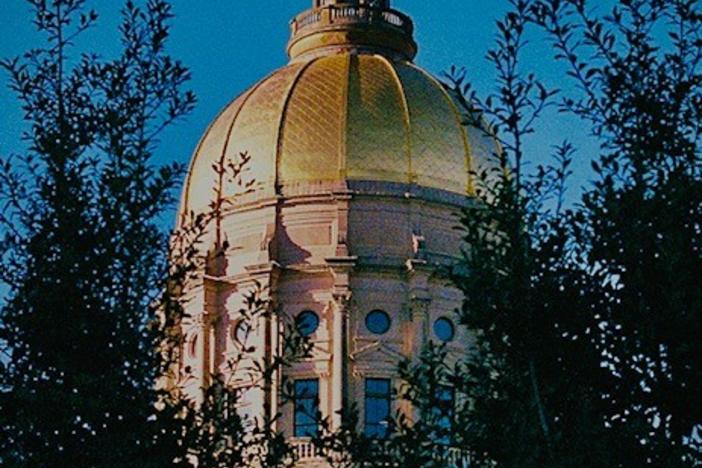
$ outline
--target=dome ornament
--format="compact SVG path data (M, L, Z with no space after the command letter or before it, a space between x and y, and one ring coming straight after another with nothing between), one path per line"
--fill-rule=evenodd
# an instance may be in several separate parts
M288 45L288 54L292 60L323 56L346 51L376 53L400 60L411 60L416 56L417 46L413 38L414 28L413 22L407 15L392 9L389 0L313 0L313 7L295 17L291 22L292 37Z

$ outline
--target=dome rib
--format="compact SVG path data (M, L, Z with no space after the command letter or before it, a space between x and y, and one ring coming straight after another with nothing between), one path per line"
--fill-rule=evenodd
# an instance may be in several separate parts
M182 191L180 207L179 212L183 215L177 217L176 224L177 224L176 228L180 228L182 222L184 222L183 216L186 215L190 197L190 190L195 162L205 141L210 134L212 129L229 107L235 104L239 97L237 97L231 101L220 111L215 119L209 124L200 140L199 140L192 157L189 163Z
M196 148L184 186L181 210L206 210L211 200L211 192L217 181L211 168L222 156L235 158L239 151L249 151L252 157L250 172L257 183L254 198L332 190L345 186L351 180L357 181L398 183L467 195L474 194L473 165L487 158L489 142L485 138L463 125L461 113L455 97L438 79L408 61L396 61L381 54L336 53L295 62L272 73L225 107L210 126ZM239 188L230 186L226 195L233 197Z
M291 92L282 128L280 140L279 185L294 184L312 179L324 183L339 182L343 177L342 154L345 150L344 140L340 137L346 132L345 127L347 100L344 94L348 72L348 58L343 55L317 58L299 78L299 85Z
M417 180L413 170L412 130L411 116L406 93L398 73L393 64L387 57L380 55L381 60L385 63L394 79L397 87L404 114L403 122L405 127L405 149L408 162L408 174L409 182L413 183Z
M339 147L338 170L341 177L346 178L348 173L347 163L348 149L348 143L347 139L348 131L349 114L350 86L351 56L349 53L345 58L346 64L346 70L345 77L343 81L342 99L343 107L341 114L342 121L339 128L340 132L339 139Z
M194 152L189 165L183 191L182 203L183 208L188 206L190 199L190 190L193 176L194 168L198 161L204 144L210 135L214 127L232 106L236 105L239 100L238 107L235 111L227 130L226 137L222 143L222 154L226 154L226 152L236 120L246 103L248 99L262 84L273 76L275 71L261 80L255 85L231 101L222 109L214 120L210 123L203 136L200 140Z
M406 155L406 118L400 93L390 71L382 59L377 55L352 54L352 65L349 75L350 85L347 168L348 178L358 180L383 181L410 184L409 167Z
M409 66L423 75L437 87L445 98L456 120L463 143L464 147L466 170L466 190L467 194L474 194L474 189L472 177L470 173L473 167L473 153L468 134L463 124L459 110L454 101L444 87L442 83L424 70L411 63L408 63Z
M227 131L227 135L223 145L219 160L223 159L227 153L230 144L233 131L235 125L239 115L245 106L248 100L272 75L270 75L263 80L258 83L251 89L249 93L244 96L241 104L235 113L235 114L231 120L231 122Z
M286 122L289 105L295 90L305 72L315 63L319 60L319 58L315 58L303 64L296 72L285 94L282 110L279 120L276 139L275 168L276 173L274 182L277 192L280 181L281 163L281 157L283 150L283 133Z

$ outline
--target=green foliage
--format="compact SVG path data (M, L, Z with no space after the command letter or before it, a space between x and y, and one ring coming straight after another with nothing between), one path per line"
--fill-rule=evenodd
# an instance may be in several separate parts
M48 39L44 48L32 49L19 59L2 62L24 111L28 129L24 136L27 151L2 160L0 183L2 239L2 279L9 287L8 299L0 311L0 336L9 359L2 373L0 457L4 466L165 466L177 455L177 447L166 439L178 431L156 416L160 396L153 386L164 364L158 349L162 335L158 296L168 277L168 236L158 227L158 216L172 204L183 168L178 165L155 167L151 157L161 130L194 108L195 97L182 89L189 78L188 71L165 52L170 8L166 1L152 0L144 10L127 1L122 13L122 53L111 61L88 54L69 60L69 51L76 38L98 20L83 0L58 0L50 2L32 1L36 27Z
M245 374L253 383L242 388L219 374L206 376L201 401L193 401L176 388L193 371L180 365L189 288L203 281L203 273L218 276L229 246L221 227L222 213L237 200L224 195L227 184L235 184L244 195L253 182L243 179L250 155L221 159L213 168L217 176L213 199L205 213L183 213L176 231L170 236L159 227L161 214L172 206L184 167L180 165L156 166L151 159L161 131L192 110L196 98L182 89L190 77L187 70L164 52L172 10L165 0L149 0L145 9L128 0L122 11L121 56L109 61L87 53L72 61L67 58L74 39L97 22L97 13L87 9L85 0L58 0L51 2L33 1L36 27L47 35L48 47L29 51L23 58L2 63L25 112L27 153L2 160L0 179L3 279L10 287L9 299L0 312L0 342L7 355L0 379L0 463L4 466L164 467L290 466L295 459L284 437L275 431L275 415L253 420L241 414L240 401L245 392L269 389L281 368L308 352L307 341L289 329L281 331L286 352L269 360L254 361L249 369L240 368L252 346L228 362L229 376ZM251 322L271 319L275 309L259 287L245 295L240 316Z
M511 0L512 9L499 24L495 47L487 54L496 71L496 93L482 100L471 90L462 71L453 69L449 77L465 111L464 120L500 142L488 166L475 169L476 199L461 215L464 255L452 278L467 298L457 317L475 339L471 355L457 361L444 348L429 344L415 360L400 364L401 385L394 394L401 408L392 416L385 439L363 435L356 408L346 409L339 429L322 419L316 448L334 466L458 467L469 457L472 466L539 467L699 466L702 460L700 441L690 436L702 425L702 288L702 177L700 155L702 16L698 0L618 0L607 16L596 16L587 0ZM171 388L191 371L178 366L187 289L205 273L220 276L228 244L220 225L223 211L235 200L224 197L224 184L235 183L244 194L253 182L241 179L250 156L215 163L218 185L208 213L186 213L172 238L158 228L157 217L171 204L182 166L155 167L151 159L160 132L194 107L194 96L182 90L189 72L164 52L171 12L166 0L150 0L143 10L128 0L123 8L122 55L110 61L89 53L68 61L72 41L98 20L83 0L32 1L36 27L47 36L47 46L3 63L29 123L26 153L3 159L0 173L2 278L11 290L0 312L0 423L0 463L7 466L293 466L292 447L274 430L278 416L266 406L263 417L253 421L239 412L246 391L270 391L284 367L309 355L310 343L291 326L280 330L281 352L250 360L255 351L245 343L224 374L207 375L201 403L191 401ZM600 143L600 154L592 159L595 179L576 206L566 207L566 192L575 150L567 141L555 148L554 163L529 172L524 144L546 109L558 102L560 110L584 119ZM546 33L577 87L560 100L519 62L529 27ZM259 288L245 297L242 318L274 322L276 310ZM214 226L216 236L206 256L201 253L206 233ZM456 394L452 409L441 396L448 385ZM229 377L244 374L250 383L243 387ZM288 384L282 382L282 400L292 397Z
M681 459L702 463L702 453L686 441L702 423L699 398L702 393L702 327L702 292L697 284L702 272L701 242L702 208L702 165L699 128L702 117L702 71L700 67L702 48L702 6L696 0L619 2L606 17L592 15L585 1L536 2L534 20L552 36L559 58L570 64L570 74L583 91L581 98L565 99L561 106L589 123L601 143L601 153L594 163L595 183L584 195L577 226L586 238L588 269L608 278L608 306L597 308L611 332L605 335L607 354L605 360L614 377L607 395L611 404L607 422L617 431L630 432L637 449L630 457L640 464L649 463L658 466L681 466Z
M500 24L496 49L488 54L498 73L498 93L483 101L472 95L502 145L495 158L497 168L478 171L479 202L464 212L462 221L466 251L456 282L467 296L460 318L477 337L476 350L465 368L463 388L474 403L458 414L464 442L489 463L501 466L681 466L701 461L690 437L702 421L696 402L702 392L700 366L700 290L695 281L700 277L700 155L698 150L700 111L700 10L698 1L620 1L606 17L591 15L592 5L584 0L513 1L513 9ZM566 95L559 106L590 124L602 150L593 163L596 179L577 207L562 208L573 150L567 142L556 149L556 164L528 173L524 168L523 141L552 97L533 75L520 71L519 57L526 28L535 26L553 39L557 60L565 61L582 97ZM453 74L456 91L470 94L461 74ZM474 111L466 99L467 121L475 126Z
M553 101L554 92L547 90L533 74L523 72L519 61L530 16L529 2L514 2L514 9L499 24L496 48L487 54L497 70L497 93L483 100L474 94L456 69L450 77L458 94L471 96L464 101L467 124L484 128L483 119L490 120L490 131L501 143L491 166L476 170L478 198L463 214L461 221L465 249L464 260L456 271L455 281L467 298L459 314L462 323L476 336L475 348L457 377L457 386L471 402L457 416L460 443L475 452L476 465L521 466L609 466L608 441L600 408L604 405L598 384L607 375L601 367L601 346L597 339L598 321L592 316L591 301L604 300L601 275L593 275L582 267L585 253L572 226L573 213L563 207L574 149L567 142L556 148L554 166L539 167L532 174L525 169L524 141L534 130L533 124ZM473 103L477 103L481 119L475 119Z

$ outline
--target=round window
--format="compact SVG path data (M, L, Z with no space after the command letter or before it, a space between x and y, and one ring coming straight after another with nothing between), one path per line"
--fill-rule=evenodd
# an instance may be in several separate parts
M318 329L320 321L318 316L315 312L307 310L302 312L296 317L295 321L295 325L298 332L303 336L307 337L313 334Z
M453 340L455 335L455 329L454 325L452 321L446 318L440 318L435 321L433 329L435 334L438 339L444 342L449 342Z
M377 335L381 335L386 333L390 328L391 324L391 320L389 316L386 312L380 310L376 310L371 312L367 315L365 320L366 328L372 333Z
M232 339L236 342L241 345L245 344L250 331L250 327L248 323L244 318L238 322L236 324L232 329Z

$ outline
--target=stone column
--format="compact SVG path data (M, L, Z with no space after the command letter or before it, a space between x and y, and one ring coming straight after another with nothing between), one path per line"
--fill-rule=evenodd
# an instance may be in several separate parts
M344 376L345 334L346 298L335 295L332 311L333 320L332 329L332 337L333 345L332 358L331 407L332 413L331 417L333 430L339 429L341 425L341 417L340 413L343 409L345 380Z
M263 328L264 347L262 356L266 366L272 366L279 357L281 329L276 309L277 305L277 295L278 283L281 272L280 265L274 261L257 265L252 265L245 267L250 280L255 281L262 289L261 299L268 302L267 307L267 313L261 317L256 317ZM264 415L266 424L271 425L274 430L277 425L275 420L279 410L279 398L281 375L282 369L278 368L270 375L270 381L264 383Z
M211 332L211 315L206 312L199 316L197 321L199 330L198 334L200 338L199 342L198 351L200 358L200 385L202 389L208 388L211 383L212 365ZM204 399L204 394L202 396Z
M334 283L330 308L332 320L331 333L332 346L331 351L331 400L330 405L331 415L331 426L332 430L340 429L342 422L341 412L344 408L344 404L346 389L346 362L347 357L346 340L346 321L348 314L348 305L351 295L349 279L355 258L341 258L327 259L334 279Z
M409 294L409 316L411 323L409 334L405 338L405 352L417 357L428 340L430 335L429 310L431 302L431 293L429 289L429 280L433 270L428 266L426 261L422 260L409 260L407 263L408 272Z

